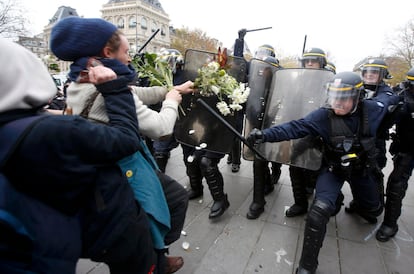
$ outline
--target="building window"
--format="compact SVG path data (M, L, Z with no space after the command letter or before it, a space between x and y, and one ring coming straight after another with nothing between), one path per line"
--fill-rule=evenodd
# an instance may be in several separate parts
M162 36L166 36L166 31L165 26L162 26L161 29L161 34Z
M141 21L141 28L143 29L147 29L148 28L147 24L147 20L144 18L142 18Z
M136 20L135 16L131 17L130 16L129 23L129 27L131 28L135 28L137 24L137 20Z
M124 27L124 20L125 19L122 18L118 19L117 26L119 28L123 29Z
M153 21L151 30L153 31L151 32L155 32L156 31L158 27L156 22L154 21Z

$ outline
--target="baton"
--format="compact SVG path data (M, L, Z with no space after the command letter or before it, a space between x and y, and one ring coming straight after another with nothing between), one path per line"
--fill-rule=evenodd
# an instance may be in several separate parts
M260 28L248 30L245 31L247 32L257 31L269 29L273 28L271 27L266 27L264 28Z
M229 123L220 115L213 109L203 100L200 98L198 98L197 101L199 103L204 107L217 119L223 124L239 139L246 145L257 155L264 160L266 160L266 159L254 146L250 145L244 137Z
M161 29L157 29L147 40L140 48L137 52L138 53L140 53L147 45L155 36L160 30Z
M306 45L307 35L305 35L304 40L303 46L302 55L304 54Z

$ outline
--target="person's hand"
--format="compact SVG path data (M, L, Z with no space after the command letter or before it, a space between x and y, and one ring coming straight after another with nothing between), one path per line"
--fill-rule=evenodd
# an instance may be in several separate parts
M186 94L195 92L194 91L194 83L191 81L186 81L186 82L180 85L175 86L174 89L178 90L181 94Z
M249 134L246 140L248 143L248 144L252 146L256 144L262 143L264 140L262 131L256 128L254 128Z
M173 89L171 90L166 94L165 99L168 99L173 100L178 102L178 104L180 104L182 100L182 97L180 92L176 89Z
M88 70L89 82L94 84L96 85L113 80L117 78L117 76L115 72L111 69L103 66L97 66L93 67L90 67Z

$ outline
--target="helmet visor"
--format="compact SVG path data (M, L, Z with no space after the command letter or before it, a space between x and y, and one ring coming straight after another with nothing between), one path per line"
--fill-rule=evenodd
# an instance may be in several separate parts
M346 84L332 82L334 83L328 83L326 89L327 93L327 97L325 107L332 109L337 113L342 114L346 114L354 112L356 109L360 94L360 88L356 88L354 86ZM362 83L360 84L361 88Z
M382 79L383 69L379 67L369 66L362 68L362 75L364 83L370 85L376 85L380 83Z
M264 60L266 57L270 56L274 57L275 55L274 50L272 48L268 47L259 47L255 54L255 58L258 59Z

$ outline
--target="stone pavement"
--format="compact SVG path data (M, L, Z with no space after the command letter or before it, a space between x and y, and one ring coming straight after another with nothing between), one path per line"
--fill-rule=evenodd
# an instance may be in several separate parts
M225 187L230 203L229 209L217 220L208 219L209 209L212 204L212 198L204 181L204 199L190 201L182 237L170 247L170 255L183 256L185 264L176 274L207 274L211 273L226 274L275 273L292 274L297 266L301 252L303 238L304 216L286 219L284 212L293 202L287 165L282 167L282 175L274 191L266 197L267 202L264 212L258 220L249 220L245 217L252 199L252 162L242 160L241 168L238 173L231 173L231 166L226 164L226 157L219 164L224 177ZM381 215L378 224L369 224L357 216L346 214L343 207L337 216L330 219L324 243L319 258L318 274L414 274L414 189L409 186L403 205L402 215L399 221L399 232L392 240L386 243L378 242L375 238L375 232L382 219ZM187 187L188 183L182 158L182 151L179 146L172 152L166 173ZM108 274L109 270L106 265L85 260L79 260L76 274ZM343 189L346 206L351 198L349 186L345 184ZM389 159L385 172L387 177L393 165ZM181 245L185 242L189 243L189 248L185 250ZM414 182L412 177L408 185Z

